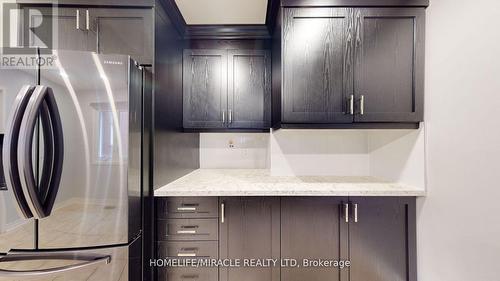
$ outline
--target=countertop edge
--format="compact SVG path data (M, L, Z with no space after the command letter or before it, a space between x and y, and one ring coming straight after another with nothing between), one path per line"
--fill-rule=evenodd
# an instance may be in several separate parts
M226 197L242 197L259 196L266 197L264 196L285 197L296 197L301 196L305 197L312 196L310 197L319 196L351 196L364 197L362 196L371 197L426 197L426 191L414 190L416 191L342 191L325 193L327 192L301 192L295 191L285 192L281 191L273 192L265 192L267 193L259 192L245 191L241 192L223 191L197 192L171 191L159 191L154 193L154 197Z
M256 181L258 188L250 181L243 184L236 182L235 185L241 184L238 187L228 184L228 180L234 180L231 177L240 172L245 179L251 179L253 174L257 173L256 179L262 180L262 175L259 173L268 173L263 170L257 170L253 169L245 170L231 170L226 176L223 169L197 169L161 187L157 188L154 192L154 197L217 197L222 196L233 197L266 196L283 197L312 196L331 196L384 197L425 197L427 194L426 190L400 183L390 182L376 182L374 186L369 186L370 183L362 182L358 184L350 182L332 182L332 188L324 187L325 182L318 182L318 187L313 183L304 183L303 188L301 183L294 182L288 183L271 182L269 183ZM208 178L212 181L203 182L204 175L200 176L200 173L208 173ZM221 181L219 185L219 179L213 180L212 172L221 177ZM344 185L339 188L334 187L335 184Z

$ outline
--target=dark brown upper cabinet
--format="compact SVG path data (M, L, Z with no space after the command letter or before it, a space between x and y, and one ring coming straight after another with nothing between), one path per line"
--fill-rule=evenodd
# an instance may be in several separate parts
M228 50L228 113L229 117L228 128L270 128L271 104L271 76L269 72L271 67L271 59L268 51L260 50Z
M183 82L184 104L184 128L193 129L265 129L270 127L271 109L271 75L270 70L271 64L270 53L265 50L217 50L191 49L184 51L184 71Z
M40 6L23 5L24 17L20 24L23 28L23 39L26 45L33 47L48 47L42 42L49 42L54 37L52 49L83 51L89 51L106 54L117 54L130 55L133 59L142 64L153 64L153 9L103 8L69 7L59 7L55 8ZM43 20L51 21L55 27L51 30L51 24L39 25ZM58 32L53 35L53 31ZM30 12L36 10L37 12Z
M355 24L356 34L355 42L354 89L354 94L357 100L357 110L355 116L355 122L417 122L423 120L424 38L424 9L416 8L362 8L356 10Z
M425 23L424 8L287 8L283 8L282 47L282 124L323 124L368 123L417 123L423 120L423 95L424 27Z
M183 122L185 128L221 128L225 127L227 118L227 55L225 50L184 50L183 65Z
M353 64L352 60L353 50L353 32L352 9L310 8L302 8L298 9L285 9L283 28L283 101L282 106L283 122L288 123L350 123L354 120L349 112L348 100L353 91Z
M279 198L273 197L225 197L221 199L221 210L219 226L220 239L219 242L219 251L221 259L271 259L280 260L280 202ZM219 267L219 281L235 281L248 280L271 281L280 281L280 264L275 264L268 267L249 267L243 265L239 267Z

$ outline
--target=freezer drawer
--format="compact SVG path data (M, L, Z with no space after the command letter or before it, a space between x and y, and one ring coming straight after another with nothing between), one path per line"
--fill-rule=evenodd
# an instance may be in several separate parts
M169 240L173 241L178 240L218 240L218 219L169 219L167 220L158 220L158 240Z
M114 247L90 250L66 251L10 251L7 256L0 257L0 281L54 281L58 280L71 281L133 281L140 280L141 276L140 274L141 262L140 250L141 240L139 239L128 246Z
M175 218L218 218L218 197L172 197L170 198L157 198L157 217L162 219Z

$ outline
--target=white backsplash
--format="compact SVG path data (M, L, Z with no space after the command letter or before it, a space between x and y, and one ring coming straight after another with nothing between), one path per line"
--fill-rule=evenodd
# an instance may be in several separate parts
M423 123L420 130L282 130L277 130L270 133L200 133L200 168L223 169L269 169L272 176L372 176L392 181L404 183L423 188L425 184L425 148Z
M251 169L262 169L269 168L269 133L200 133L200 168L217 169L217 168Z
M271 141L271 174L279 176L294 175L313 175L323 176L327 175L338 176L362 176L369 175L369 158L366 134L364 131L356 130L278 130L272 132Z

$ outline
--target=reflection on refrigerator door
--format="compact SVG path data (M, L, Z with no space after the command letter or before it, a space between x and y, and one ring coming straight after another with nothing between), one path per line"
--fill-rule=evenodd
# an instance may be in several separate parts
M16 159L11 159L9 154L11 145L9 133L12 128L11 124L18 100L23 94L23 89L29 88L34 89L37 82L37 68L15 69L11 69L5 68L0 70L0 133L3 139L1 148L2 152L2 163L3 187L0 191L0 253L5 253L12 249L34 249L34 224L28 209L22 210L21 202L22 198L21 191L13 188L12 183L11 174L16 167L13 162ZM35 51L32 55L36 57Z
M41 249L54 249L72 247L93 247L127 243L140 233L140 225L134 229L129 228L129 221L141 214L131 209L130 195L136 184L140 185L139 181L135 182L130 180L135 158L131 158L129 151L140 149L140 145L136 147L129 147L129 140L133 139L131 129L133 125L133 117L137 116L133 111L135 104L131 103L134 95L141 94L131 92L129 83L136 67L130 64L128 56L102 55L80 52L58 51L54 53L58 58L55 68L41 71L40 83L52 88L60 111L64 136L65 151L62 178L56 202L51 216L40 220L39 245ZM135 175L140 180L140 174Z
M1 70L0 83L1 96L9 117L0 128L5 127L2 150L2 161L8 192L0 191L1 210L0 217L0 280L18 281L25 280L93 280L130 281L141 280L141 209L142 191L141 180L142 70L128 56L102 55L87 52L53 51L52 55L56 58L54 67L25 70Z
M13 252L0 260L0 281L105 281L128 281L141 280L140 272L134 272L130 269L140 269L140 250L136 249L140 246L140 240L136 240L132 245L128 246L109 248L105 248L98 250L61 251L39 252L34 253L26 252Z

